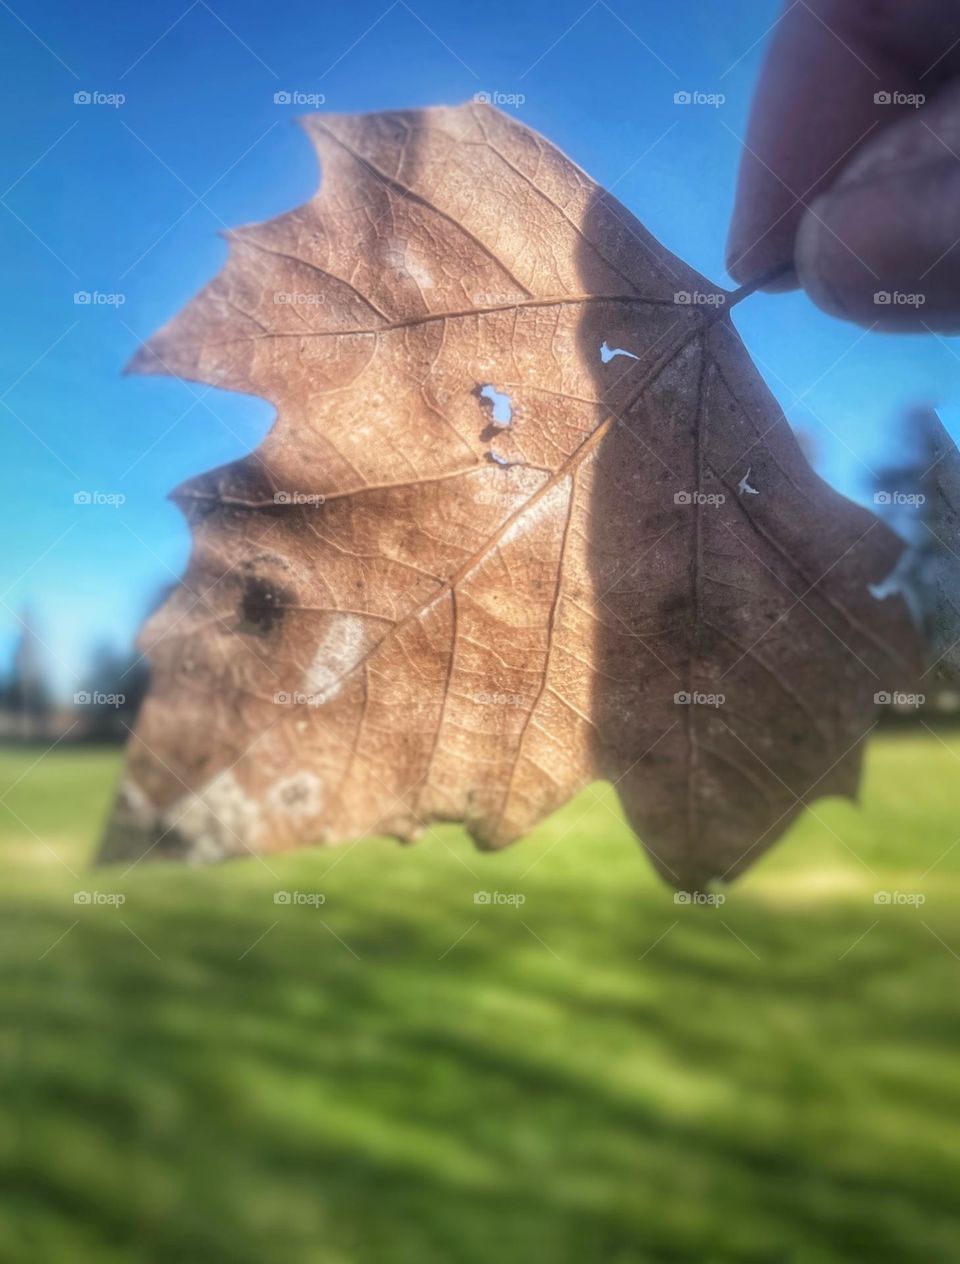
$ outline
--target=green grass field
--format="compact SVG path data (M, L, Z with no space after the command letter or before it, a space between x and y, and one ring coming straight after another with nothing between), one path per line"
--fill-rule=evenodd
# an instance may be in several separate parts
M960 735L881 737L870 750L862 806L824 801L715 908L682 906L655 880L606 787L595 787L507 854L480 856L455 828L433 831L411 850L386 841L200 871L143 865L128 874L86 868L120 765L117 751L81 751L0 751L2 910L0 1066L7 1117L0 1128L0 1260L27 1264L154 1264L624 1264L636 1261L954 1263L960 1254L960 1074L960 813L956 811ZM76 890L124 894L123 905L75 904ZM875 904L875 891L922 893L925 904ZM324 894L323 904L275 904L276 891ZM524 904L475 904L476 891L523 894Z

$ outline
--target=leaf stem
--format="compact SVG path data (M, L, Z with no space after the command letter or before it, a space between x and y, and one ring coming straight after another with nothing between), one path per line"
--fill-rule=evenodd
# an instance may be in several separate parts
M788 261L764 273L734 290L729 292L727 305L728 309L781 276L792 267L792 262Z

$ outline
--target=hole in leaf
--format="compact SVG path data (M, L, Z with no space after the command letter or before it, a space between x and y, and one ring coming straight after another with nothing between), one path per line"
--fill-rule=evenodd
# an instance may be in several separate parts
M880 601L886 600L890 596L895 594L899 589L899 584L889 576L885 580L880 583L868 583L867 588L871 596Z
M611 349L606 341L602 341L600 348L600 356L602 363L606 364L618 356L622 356L638 360L638 356L622 348L615 348Z
M892 596L899 595L904 597L912 608L910 585L904 583L904 579L910 574L913 557L912 550L908 547L897 560L890 572L878 582L868 582L867 587L869 594L879 601L884 601Z
M755 495L759 495L759 490L751 485L749 481L751 474L751 468L748 468L747 472L741 479L738 485L738 494L742 496L743 494Z
M491 406L491 421L493 426L502 429L507 427L511 424L513 415L512 402L509 395L499 391L491 384L485 384L479 390L478 394L481 399L489 402Z

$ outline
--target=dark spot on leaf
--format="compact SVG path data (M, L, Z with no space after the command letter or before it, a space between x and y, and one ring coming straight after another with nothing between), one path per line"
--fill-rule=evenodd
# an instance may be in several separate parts
M264 577L250 576L244 582L240 611L241 624L240 631L261 636L269 634L282 621L287 607L291 604L292 594Z

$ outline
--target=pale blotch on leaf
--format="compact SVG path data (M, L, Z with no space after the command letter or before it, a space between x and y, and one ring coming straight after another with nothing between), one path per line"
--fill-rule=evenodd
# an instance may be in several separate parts
M353 614L339 614L333 616L314 652L310 665L301 681L301 692L309 698L309 705L320 706L334 698L354 667L363 657L366 644L366 627L361 617Z

